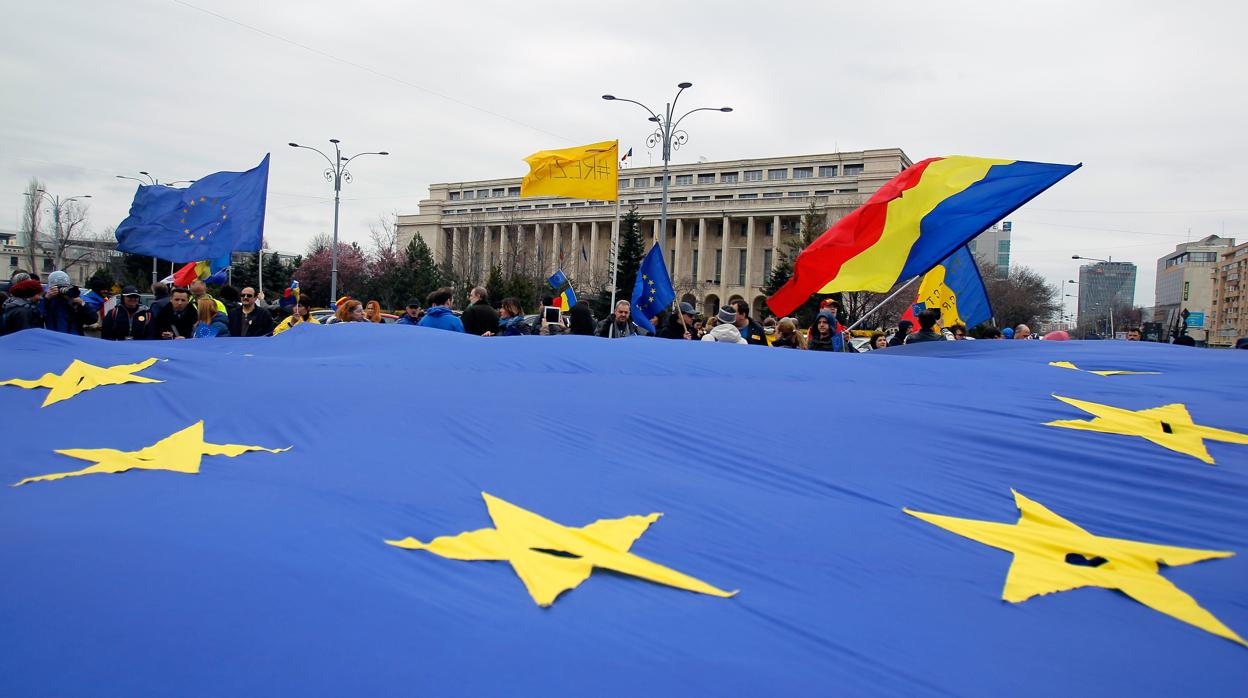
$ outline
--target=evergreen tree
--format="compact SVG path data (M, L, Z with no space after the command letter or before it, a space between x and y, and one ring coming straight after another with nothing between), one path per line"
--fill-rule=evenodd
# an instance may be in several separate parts
M435 262L431 250L418 234L413 237L406 250L401 285L407 296L420 299L423 307L425 297L444 284L443 269Z
M491 267L485 286L490 302L496 307L500 304L501 300L506 297L507 289L503 274L501 265L497 264Z
M641 231L641 218L634 205L620 221L620 245L617 254L618 273L617 274L616 299L629 300L634 287L639 268L647 250Z
M800 253L823 234L827 229L825 213L819 209L812 202L803 214L798 236L787 239L779 252L775 263L762 290L765 295L770 296L777 292L793 275L795 262ZM834 294L814 294L792 314L804 326L812 323L821 301L826 298L836 298L840 303L840 293ZM840 320L845 320L843 311Z

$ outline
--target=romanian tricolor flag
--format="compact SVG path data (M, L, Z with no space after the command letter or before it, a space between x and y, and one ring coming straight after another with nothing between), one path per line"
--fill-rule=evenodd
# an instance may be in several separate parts
M216 260L208 260L188 263L179 269L172 275L163 281L172 282L175 286L184 287L197 280L215 283L221 283L225 281L224 276L220 276L231 266L231 255L227 254Z
M917 314L926 309L937 309L941 312L940 324L946 328L958 324L970 329L992 318L992 309L980 273L973 257L967 247L963 246L924 275L915 301L900 319L912 321L914 326L918 326Z
M793 277L767 301L776 316L789 315L813 294L845 291L887 291L899 282L927 272L957 249L1080 166L958 156L927 159L909 167L880 188L863 206L837 222L802 252L795 261Z
M561 270L557 270L549 279L549 283L558 295L554 300L555 304L559 306L562 311L566 312L577 303L577 299L569 281L566 276Z

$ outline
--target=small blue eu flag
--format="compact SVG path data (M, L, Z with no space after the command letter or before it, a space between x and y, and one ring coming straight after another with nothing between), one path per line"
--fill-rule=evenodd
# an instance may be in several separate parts
M184 189L158 185L140 186L136 192L128 217L117 229L118 250L155 257L175 262L188 262L219 258L234 251L255 252L261 248L267 193L269 158L268 153L258 166L245 172L219 172L205 176Z
M632 320L650 333L654 333L655 329L650 321L674 301L675 293L661 252L657 244L652 246L640 266L632 293L631 302L634 309Z

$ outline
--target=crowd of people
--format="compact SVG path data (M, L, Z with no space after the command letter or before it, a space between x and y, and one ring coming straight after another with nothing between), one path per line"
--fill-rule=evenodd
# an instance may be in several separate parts
M588 302L579 301L565 313L553 306L554 298L544 298L538 315L526 315L520 299L508 297L492 305L483 286L470 289L467 308L456 312L453 289L446 287L409 302L394 324L426 327L487 337L566 334L618 338L652 335L664 339L749 344L812 351L868 351L934 341L968 340L967 328L961 325L939 328L940 311L928 309L918 314L918 328L909 320L901 320L893 332L875 331L860 348L838 318L838 305L832 298L822 301L813 323L804 328L795 317L768 317L760 323L750 316L749 304L735 299L705 319L688 303L680 302L675 312L665 312L651 322L636 322L629 301L618 300L609 316L596 322ZM213 297L202 280L185 287L170 287L161 283L152 285L154 300L146 306L136 288L127 285L111 302L104 287L82 293L62 270L50 273L45 287L36 274L19 270L12 275L0 312L0 335L36 328L81 335L90 331L107 340L170 340L277 335L299 324L381 323L387 320L380 303L344 297L337 300L332 316L319 320L308 297L295 297L289 305L265 306L261 294L251 287L222 286ZM1013 328L981 330L981 339L1071 339L1065 331L1051 332L1041 337L1023 323ZM1139 328L1129 328L1126 339L1137 342L1143 337ZM1248 348L1248 340L1239 340L1238 348Z

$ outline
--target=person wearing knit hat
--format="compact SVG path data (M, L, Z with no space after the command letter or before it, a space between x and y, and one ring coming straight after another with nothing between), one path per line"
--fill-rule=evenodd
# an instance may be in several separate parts
M66 272L58 270L49 274L47 290L40 304L40 310L45 328L52 331L83 336L83 326L95 324L98 320L98 314L87 306L80 294L80 289L72 283Z
M43 321L38 309L38 300L43 290L41 284L37 281L28 278L12 285L9 290L10 297L5 300L0 315L0 335L5 335L26 329L43 327Z
M719 342L733 344L748 344L747 340L741 336L739 329L734 324L737 318L736 308L729 304L721 307L716 317L718 324L703 336L701 341Z

